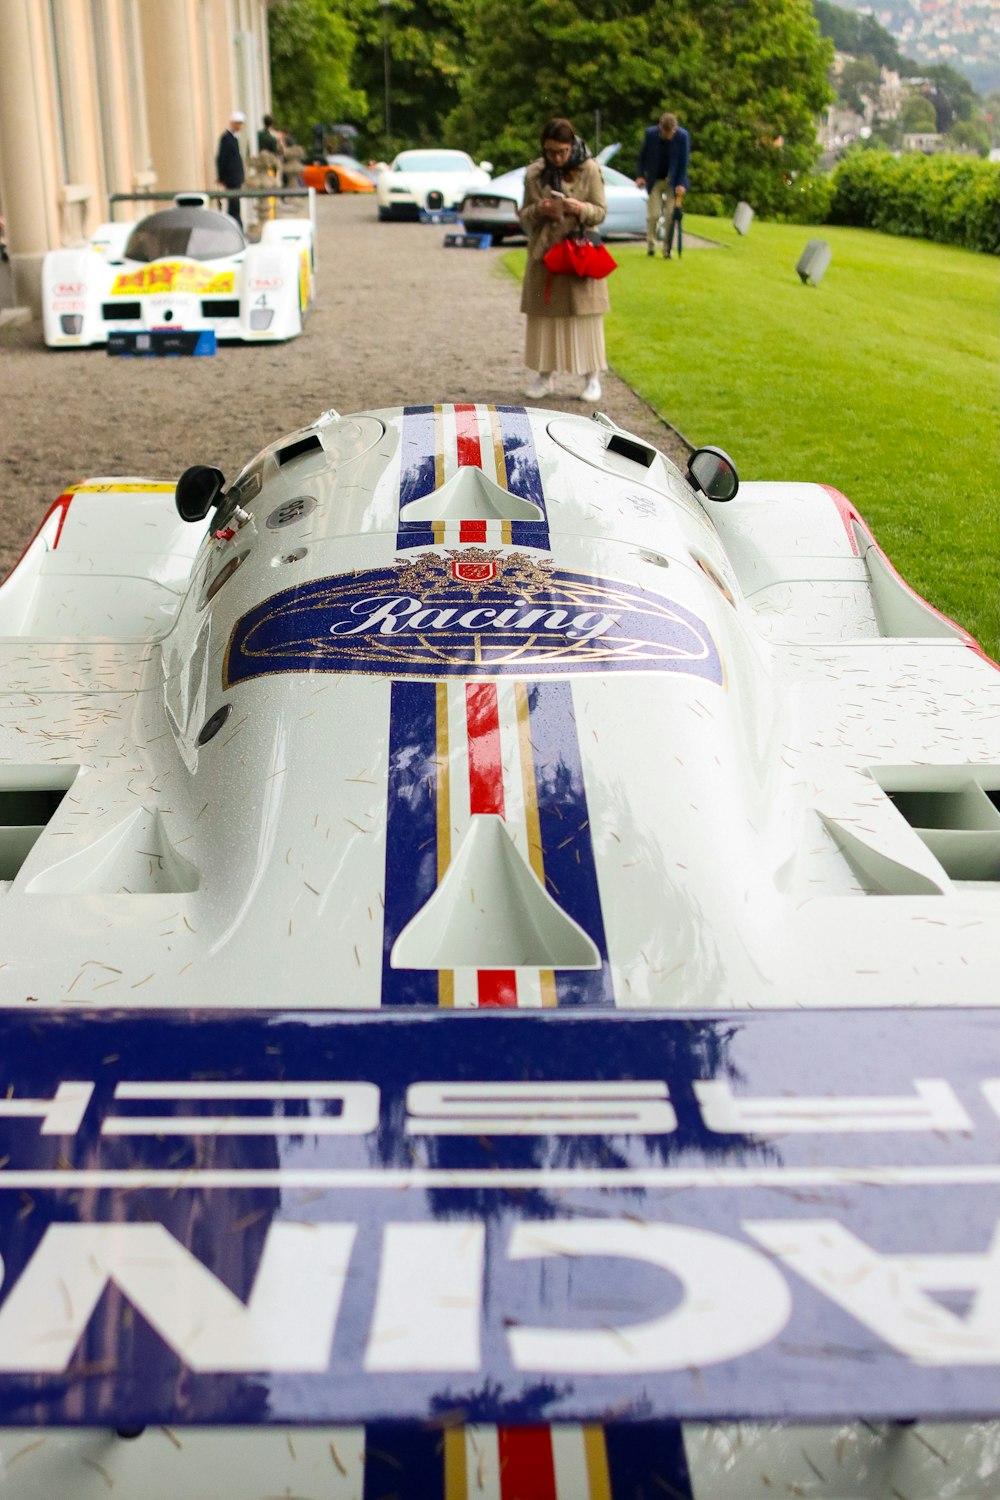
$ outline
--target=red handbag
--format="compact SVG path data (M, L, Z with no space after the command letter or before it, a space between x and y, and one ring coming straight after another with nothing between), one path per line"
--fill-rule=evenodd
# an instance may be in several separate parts
M602 242L593 241L582 235L571 235L557 242L543 255L543 262L549 271L558 274L570 274L585 278L604 279L618 266Z

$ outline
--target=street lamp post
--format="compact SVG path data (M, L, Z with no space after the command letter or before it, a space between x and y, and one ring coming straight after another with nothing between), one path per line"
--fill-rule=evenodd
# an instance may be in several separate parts
M379 0L382 16L382 31L384 74L384 112L386 161L390 160L392 155L391 142L391 110L390 101L391 61L389 23L392 0Z

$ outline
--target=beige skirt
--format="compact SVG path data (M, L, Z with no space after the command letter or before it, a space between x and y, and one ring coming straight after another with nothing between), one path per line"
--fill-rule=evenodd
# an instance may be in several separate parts
M607 369L603 321L603 313L563 318L527 315L525 349L525 364L528 369L545 372L591 373Z

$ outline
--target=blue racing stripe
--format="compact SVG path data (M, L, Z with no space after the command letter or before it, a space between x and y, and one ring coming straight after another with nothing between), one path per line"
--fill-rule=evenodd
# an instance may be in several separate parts
M612 1496L617 1500L693 1500L693 1490L685 1452L681 1422L664 1421L657 1423L606 1425L604 1429Z
M573 701L570 681L527 683L530 732L546 888L563 909L588 933L601 955L602 969L582 971L556 970L557 1004L596 1007L614 1005L614 997Z
M400 508L431 493L435 489L436 466L437 420L434 405L404 407L401 440ZM397 536L397 547L435 546L433 531L425 521L408 523L400 520Z
M375 1423L366 1425L363 1500L443 1500L445 1492L444 1449L444 1430L425 1429L414 1424Z
M517 521L511 522L511 539L513 545L549 550L550 544L546 505L536 450L527 409L523 407L498 405L495 409L499 419L505 466L507 488L513 494L538 506L546 518L542 523Z
M437 841L436 684L432 682L397 680L392 683L390 709L382 985L382 1005L438 1005L438 972L390 968L390 953L397 936L437 888Z

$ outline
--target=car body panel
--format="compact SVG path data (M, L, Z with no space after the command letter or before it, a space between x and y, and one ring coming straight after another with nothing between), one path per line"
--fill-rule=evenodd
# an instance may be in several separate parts
M423 211L452 211L468 192L487 187L490 174L463 152L440 149L423 149L402 152L391 163L378 172L376 187L379 215L383 218L403 217L416 218Z
M307 219L275 219L265 223L259 244L248 244L233 224L233 252L204 260L184 254L167 254L151 260L128 258L129 244L155 222L168 216L161 213L130 223L101 225L86 246L49 252L43 261L42 282L44 342L51 348L85 347L105 343L113 332L142 333L160 329L196 331L212 330L218 339L251 342L275 342L299 335L314 294L312 223ZM219 224L221 216L210 209L187 207L182 212L210 226Z
M298 177L302 186L311 186L318 192L334 194L338 192L355 192L368 193L374 191L374 174L352 158L333 155L319 161L303 163Z
M172 480L98 477L64 491L0 593L0 930L0 1156L0 1449L10 1494L240 1497L288 1492L433 1497L543 1493L557 1500L625 1500L644 1493L724 1500L775 1494L990 1498L1000 1469L993 1286L1000 1095L995 1049L1000 871L1000 674L971 639L900 580L850 501L821 483L756 481L714 504L663 455L603 418L472 403L326 414L250 460L205 526L179 521Z

